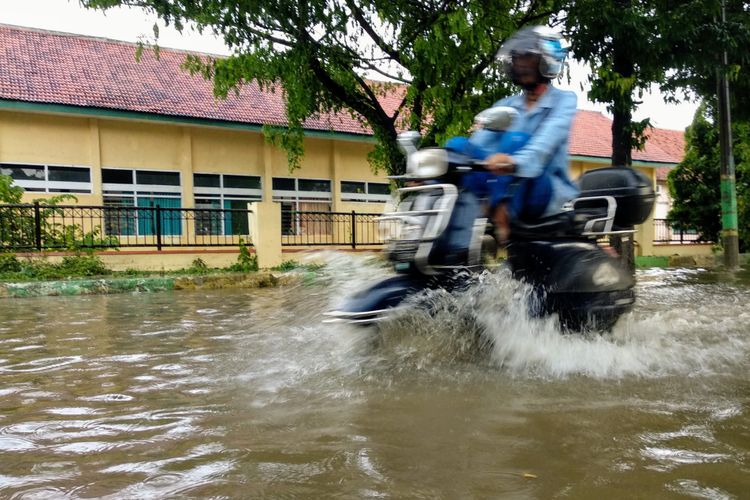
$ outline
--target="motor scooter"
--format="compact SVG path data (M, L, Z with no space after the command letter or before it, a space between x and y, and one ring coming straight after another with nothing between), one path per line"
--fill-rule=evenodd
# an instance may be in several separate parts
M510 268L513 278L528 283L533 289L528 314L538 317L556 314L564 331L609 331L623 314L632 309L635 299L635 277L622 257L601 246L598 241L615 235L632 237L635 225L643 223L652 211L655 195L651 182L644 174L631 168L609 167L585 172L579 179L580 196L567 204L561 213L527 223L520 220L511 221L506 263ZM453 292L464 290L471 274L484 271L486 262L496 254L492 228L482 201L469 190L461 188L463 175L483 168L482 162L464 154L443 148L416 149L421 135L412 131L399 134L399 146L407 157L406 175L397 177L407 184L398 190L399 201L396 210L384 213L380 220L395 228L387 243L386 255L396 274L355 293L336 309L325 313L327 322L339 322L363 326L374 325L388 318L408 301L426 290L441 288ZM517 114L513 108L496 107L483 111L475 119L478 126L499 133L506 131Z

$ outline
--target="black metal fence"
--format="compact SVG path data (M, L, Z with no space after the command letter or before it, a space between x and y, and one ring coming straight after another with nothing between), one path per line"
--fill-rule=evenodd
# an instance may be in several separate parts
M707 241L699 241L699 234L693 230L686 230L676 229L665 219L654 219L655 232L654 243L680 244L711 243Z
M383 214L375 213L338 212L286 211L282 211L281 217L282 235L282 246L348 246L353 247L369 245L381 245L385 243L385 235L383 231L383 224L392 225L394 221L381 222L375 219Z
M60 205L54 206L37 204L0 205L0 250L96 249L134 247L154 247L158 250L168 247L206 247L252 245L248 218L250 211L241 209L136 207L132 206L78 206ZM377 221L378 213L293 211L281 211L281 246L375 246L383 244L395 221ZM675 229L664 219L655 219L655 243L681 244L702 243L697 232Z
M249 210L235 209L203 208L199 209L125 206L53 206L36 203L19 205L0 205L0 250L89 249L136 247L156 247L158 251L165 247L239 246L241 240L247 245L251 245L248 218Z

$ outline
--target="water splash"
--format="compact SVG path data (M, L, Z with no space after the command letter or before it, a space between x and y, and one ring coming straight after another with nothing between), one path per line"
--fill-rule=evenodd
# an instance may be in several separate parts
M562 378L581 375L595 378L656 377L721 373L736 367L747 359L750 347L742 326L750 317L742 305L748 302L748 290L732 288L734 296L726 289L719 295L712 287L723 285L700 283L700 271L648 271L639 276L639 300L633 312L622 317L611 333L563 334L556 317L533 318L528 314L532 291L529 286L512 279L507 269L499 268L474 277L472 285L464 293L452 294L439 290L426 292L412 299L412 306L381 325L377 342L370 341L377 364L399 369L425 369L446 364L486 362L515 377ZM365 285L360 277L372 278L373 268L359 263L355 275L349 275L346 290L334 287L337 298ZM339 267L334 273L345 277L348 270Z

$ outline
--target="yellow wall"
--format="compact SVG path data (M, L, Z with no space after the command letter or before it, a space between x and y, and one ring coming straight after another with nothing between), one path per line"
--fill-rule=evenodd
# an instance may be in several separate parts
M103 167L113 167L170 170L179 170L182 166L183 143L180 127L172 126L166 126L144 122L135 122L100 120L99 126L101 157L101 163Z
M678 255L683 256L710 256L714 255L714 244L691 244L671 245L661 244L659 245L654 245L651 255L656 256L674 256Z
M260 132L235 130L222 128L103 118L77 118L62 115L0 111L0 162L92 166L93 195L76 194L80 204L102 204L100 167L180 171L183 190L183 206L193 207L192 186L192 173L223 173L262 176L265 200L271 200L271 177L298 177L333 180L334 211L339 203L340 180L358 180L387 182L383 173L377 175L373 173L366 158L372 147L372 143L323 138L305 138L305 153L301 168L290 173L285 152L266 143ZM38 193L24 194L24 201L52 196ZM382 203L368 206L369 211L382 209Z
M24 113L0 111L0 161L15 161L21 163L83 165L90 166L92 162L89 144L89 122L87 118L56 117Z
M338 194L341 180L355 180L387 182L384 172L373 173L366 156L373 148L370 142L320 138L305 138L305 153L301 169L290 172L285 151L266 144L261 133L220 128L130 120L79 118L61 115L0 111L0 161L24 163L78 165L94 167L110 167L169 170L182 172L223 173L283 177L301 177L334 180L334 194ZM571 176L576 179L584 171L608 165L575 160L570 163ZM654 180L654 168L638 168L643 172ZM94 183L95 196L101 193L100 181ZM183 187L188 179L183 176Z
M271 177L289 177L327 179L332 180L333 211L378 213L383 210L384 203L360 203L340 201L340 181L350 180L388 182L384 172L374 174L366 158L374 146L367 141L309 137L304 140L305 154L300 169L290 173L285 152L266 143L260 132L211 127L108 118L84 118L53 114L7 111L0 111L0 162L76 165L92 167L93 195L76 194L79 204L102 205L101 167L181 171L182 203L184 207L193 207L193 173L223 173L261 176L265 201L271 201ZM576 179L584 171L608 165L577 160L570 163L571 176ZM655 169L638 167L650 178L655 185ZM29 193L24 195L24 201L52 195ZM642 239L652 233L647 226L640 234Z
M264 175L263 162L263 139L261 134L228 130L192 127L190 131L192 142L192 161L194 171L204 173L215 172L250 175Z

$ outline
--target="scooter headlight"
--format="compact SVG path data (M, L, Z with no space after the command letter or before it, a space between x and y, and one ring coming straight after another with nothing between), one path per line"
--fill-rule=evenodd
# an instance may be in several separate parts
M423 222L420 218L413 217L406 219L389 219L380 221L378 229L380 238L384 241L413 240L418 240L421 236L424 230Z
M446 149L436 148L426 148L418 151L412 154L409 159L409 171L414 177L424 179L436 178L445 174L448 169L448 155Z

